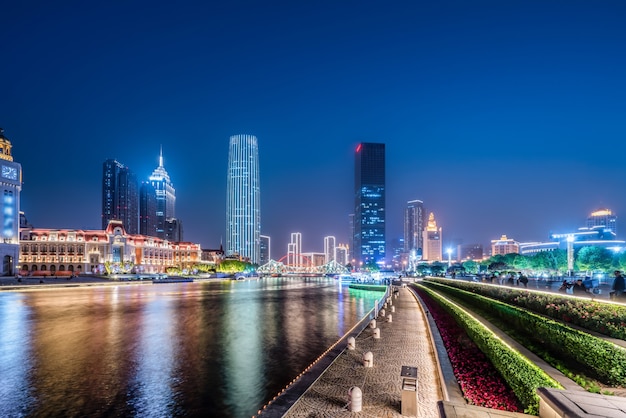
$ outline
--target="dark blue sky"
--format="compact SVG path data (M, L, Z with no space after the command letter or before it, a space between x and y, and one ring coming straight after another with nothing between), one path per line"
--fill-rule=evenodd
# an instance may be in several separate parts
M333 1L121 2L49 1L5 2L0 13L0 125L14 145L14 158L24 166L22 208L34 226L57 228L100 228L102 162L115 157L145 179L157 165L160 145L177 193L177 215L184 223L186 239L210 248L218 247L225 230L226 171L229 135L249 133L259 138L262 194L262 232L273 237L273 259L285 253L290 231L303 232L303 251L322 251L325 234L348 242L348 214L353 211L354 150L358 142L385 142L387 155L387 240L401 236L405 201L421 198L443 228L444 246L454 241L487 243L503 234L520 241L546 240L550 232L565 232L583 225L589 211L608 206L626 220L626 3L622 1L499 1Z

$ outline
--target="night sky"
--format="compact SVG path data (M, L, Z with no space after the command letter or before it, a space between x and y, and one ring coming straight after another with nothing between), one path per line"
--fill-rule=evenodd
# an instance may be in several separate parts
M348 215L354 211L354 151L359 142L385 142L387 157L387 242L402 236L404 208L408 200L423 199L427 211L435 213L446 246L457 242L486 244L504 234L518 241L545 241L551 232L568 232L583 225L589 212L605 206L618 215L618 238L626 235L626 163L626 1L531 1L230 1L166 2L159 1L97 2L5 1L0 9L0 124L13 145L14 159L22 164L24 175L21 208L35 228L101 228L101 181L103 160L115 157L145 180L158 164L160 146L177 194L176 216L184 222L185 240L202 243L203 248L216 248L224 241L227 163L229 136L248 133L259 137L263 234L272 236L272 259L284 255L290 231L303 233L303 251L323 251L323 236L335 235L340 243L348 243Z

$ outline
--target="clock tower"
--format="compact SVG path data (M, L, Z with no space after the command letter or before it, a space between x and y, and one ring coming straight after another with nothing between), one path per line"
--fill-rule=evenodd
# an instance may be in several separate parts
M20 164L13 161L12 150L12 144L4 135L4 131L0 127L0 239L0 275L15 275L18 268L17 264L19 259L19 214L20 194L22 186L22 172Z

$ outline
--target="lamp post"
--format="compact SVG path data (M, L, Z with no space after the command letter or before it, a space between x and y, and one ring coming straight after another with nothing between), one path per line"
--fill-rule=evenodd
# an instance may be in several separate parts
M570 234L568 235L567 236L567 258L568 272L568 276L571 277L573 273L574 263L574 255L573 248L574 236Z
M448 268L452 267L451 266L451 256L452 250L451 248L447 248L446 253L447 251L448 259Z

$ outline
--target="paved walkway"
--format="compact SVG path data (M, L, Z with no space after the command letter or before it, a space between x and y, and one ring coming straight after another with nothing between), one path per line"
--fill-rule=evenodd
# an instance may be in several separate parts
M322 375L299 399L284 417L346 417L355 416L348 409L348 390L354 386L360 388L363 394L362 410L357 416L366 417L401 417L402 382L401 373L402 366L416 367L418 384L417 417L439 417L437 403L442 397L442 381L431 343L425 317L413 294L407 288L401 288L397 297L392 297L391 301L392 305L387 307L385 316L379 315L376 324L380 332L380 339L373 338L374 329L368 327L356 337L356 349L343 351ZM373 367L365 367L362 363L363 354L368 352L373 353ZM391 314L391 322L387 321Z

